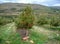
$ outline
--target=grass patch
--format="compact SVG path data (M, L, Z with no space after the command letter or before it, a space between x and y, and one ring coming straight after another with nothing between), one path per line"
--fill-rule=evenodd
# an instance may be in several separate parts
M47 42L47 37L45 35L37 33L38 32L31 31L30 34L31 39L36 43L34 44L45 44L43 43Z
M19 34L20 33L14 33L13 29L14 31L15 29L15 27L13 23L11 23L6 25L5 25L0 28L0 44L32 44L28 41L25 41L21 40L21 38ZM47 40L46 36L42 34L40 34L34 31L31 31L34 29L30 30L30 36L29 34L30 40L33 40L34 42L34 44L44 44Z
M12 25L12 23L6 25L1 27L0 30L0 44L32 44L28 41L25 41L21 40L21 38L19 34L19 33L12 34L11 31L12 33L14 29L15 31L15 27L16 26ZM40 33L36 30L34 30L33 27L30 31L29 38L30 36L29 40L33 40L34 42L34 44L43 44L47 43L49 39L48 38L47 36L42 33ZM53 39L60 41L60 36L57 37L56 34L53 34ZM13 27L14 27L14 28L13 29ZM7 32L7 30L8 30L8 31Z

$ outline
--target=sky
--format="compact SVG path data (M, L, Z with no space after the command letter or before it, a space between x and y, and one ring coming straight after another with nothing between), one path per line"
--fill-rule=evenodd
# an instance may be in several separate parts
M47 6L60 6L60 0L0 0L0 3L10 3L8 2L15 3L26 3L35 4L39 4Z

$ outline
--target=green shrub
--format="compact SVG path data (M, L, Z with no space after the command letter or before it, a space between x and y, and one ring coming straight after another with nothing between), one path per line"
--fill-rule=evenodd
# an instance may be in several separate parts
M48 21L47 16L43 15L45 16L42 15L41 14L37 20L37 25L41 25L48 24Z
M51 18L51 20L50 25L55 26L60 26L60 20L59 16L54 16L54 14Z
M16 20L17 26L20 28L30 28L34 25L33 21L34 23L34 15L31 7L26 7L18 17Z
M13 22L13 19L11 18L0 17L0 25L2 25Z

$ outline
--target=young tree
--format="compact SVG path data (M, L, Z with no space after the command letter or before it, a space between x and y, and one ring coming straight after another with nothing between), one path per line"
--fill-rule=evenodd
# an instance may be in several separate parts
M16 23L17 23L18 28L20 28L21 29L21 31L24 31L21 33L23 37L24 37L28 35L28 29L32 28L33 25L34 25L34 15L31 7L27 7L22 11L22 13L19 15ZM26 35L24 36L24 35ZM24 32L24 33L23 33Z
M20 28L24 28L28 29L32 27L34 25L33 21L34 23L34 17L33 12L31 7L26 7L18 17L17 24L18 22L18 27Z

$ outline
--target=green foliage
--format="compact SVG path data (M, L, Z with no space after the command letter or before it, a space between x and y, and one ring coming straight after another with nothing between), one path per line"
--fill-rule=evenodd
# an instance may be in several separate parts
M17 23L19 28L31 28L33 25L34 19L34 15L31 7L26 7L18 17L16 20L17 20L16 23Z
M55 30L59 30L60 32L60 26L50 26L50 29Z
M51 26L56 26L54 27L59 26L60 26L60 15L55 15L57 14L53 15L38 15L37 20L38 18L37 23L37 25L43 25L47 24Z
M51 16L51 20L50 25L55 26L60 26L60 17L56 15L52 15L54 16Z
M13 9L13 11L17 9L15 8L11 8L12 11Z
M0 17L0 25L2 25L13 22L13 20L9 18Z
M53 38L59 41L60 41L60 34L59 36L56 36Z
M46 15L39 15L37 22L37 25L41 25L48 24L48 19Z
M46 36L42 34L40 34L34 31L30 30L30 32L31 32L29 36L30 36L29 41L25 41L21 40L21 38L19 34L17 33L16 32L16 27L14 22L12 23L10 23L1 27L0 28L0 44L31 44L30 41L31 40L33 40L35 44L44 44L47 40Z
M35 30L31 30L30 35L31 38L29 38L33 40L35 44L45 44L43 43L47 42L48 37L47 39L46 35L39 33L36 31L35 33Z
M4 10L0 10L0 13L4 13L6 11Z

